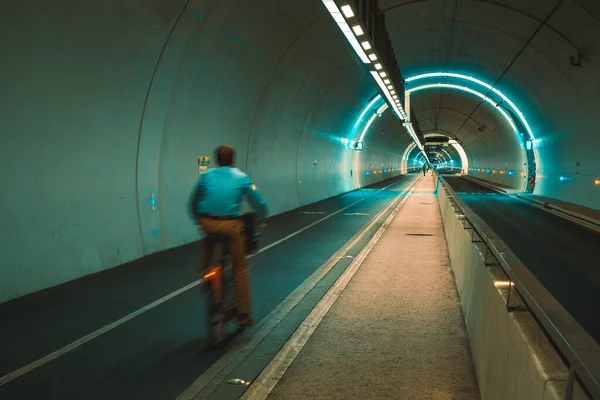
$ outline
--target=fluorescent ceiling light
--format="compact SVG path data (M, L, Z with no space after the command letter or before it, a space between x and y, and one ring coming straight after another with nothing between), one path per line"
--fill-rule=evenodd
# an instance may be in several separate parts
M323 4L324 4L331 15L338 25L340 29L346 37L349 42L361 60L366 64L371 62L366 54L361 47L358 41L352 32L350 27L345 20L337 6L333 0L322 0Z
M351 33L351 30L348 24L344 22L343 23L339 23L338 25L343 33L346 35L348 33L352 34ZM350 36L356 41L355 37L352 35Z
M339 12L337 6L333 0L323 0L323 2L326 7L330 13L333 12Z
M345 5L341 7L342 12L343 12L346 17L346 18L350 18L354 16L354 14L351 7L349 5Z
M383 82L383 81L376 71L370 71L370 72L374 78L384 94L392 108L398 116L399 118L403 119L402 117L403 113L403 109L401 112L401 105L395 103L392 98L389 92L389 91Z
M382 65L379 63L375 64L374 66L377 70L382 69Z
M367 41L363 41L361 44L364 49L367 50L371 49L371 46L369 42Z
M348 31L343 32L349 42L362 61L365 63L370 63L369 59L367 58L366 54L360 46L354 35L353 35L348 26Z
M356 25L352 27L352 28L357 36L363 35L364 32L363 31L360 25Z
M371 60L373 61L377 60L377 56L373 53L371 54L369 54L370 61Z
M425 153L424 154L424 149L422 145L418 139L413 127L412 124L406 124L405 127L406 131L407 130L417 146L422 152L427 160L429 161Z
M346 23L343 17L339 12L334 12L336 13L331 13L332 16L338 25L342 23L346 24Z

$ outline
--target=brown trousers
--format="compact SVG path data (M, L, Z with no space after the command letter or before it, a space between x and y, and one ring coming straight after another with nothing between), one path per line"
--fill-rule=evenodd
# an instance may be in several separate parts
M234 278L235 304L238 314L250 314L251 310L251 303L248 268L246 261L246 243L243 230L244 226L242 220L219 220L207 218L203 218L198 221L206 234L225 234L229 236L229 254L231 255ZM206 271L210 266L214 256L215 250L217 243L205 238L204 242L205 244L202 254L200 267L202 271Z

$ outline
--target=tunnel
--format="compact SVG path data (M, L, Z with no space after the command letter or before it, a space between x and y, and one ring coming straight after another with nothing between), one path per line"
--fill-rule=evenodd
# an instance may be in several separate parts
M60 290L126 270L144 274L143 261L194 245L205 237L190 220L187 204L191 189L205 170L217 167L213 150L223 143L236 149L236 165L249 176L269 204L269 217L312 216L318 224L325 211L308 209L338 198L357 200L360 193L375 192L407 177L420 176L425 165L432 165L438 175L483 184L573 207L586 215L600 213L600 79L600 67L594 57L600 49L600 6L596 1L434 0L323 1L319 0L108 0L91 2L23 0L0 4L2 32L0 147L3 171L0 301L10 311L14 302L27 301L50 290ZM338 10L346 3L382 23L387 37L377 37L376 48L388 48L382 62L390 77L378 76L365 46L356 49L339 24L350 17ZM599 258L582 260L590 269L576 273L590 284L597 284ZM570 235L597 254L600 242ZM112 297L133 289L116 285ZM391 94L382 90L388 77L394 86ZM538 227L529 230L523 245L536 234ZM459 194L479 191L454 187Z

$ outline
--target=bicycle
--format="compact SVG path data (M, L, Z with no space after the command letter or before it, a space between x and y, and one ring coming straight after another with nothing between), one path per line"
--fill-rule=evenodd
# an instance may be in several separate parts
M233 287L234 275L228 248L229 236L224 234L208 234L206 239L215 242L218 255L216 264L211 263L204 275L204 286L207 297L207 339L209 344L217 345L223 342L227 333L229 323L237 317L237 312L234 302L235 298ZM257 253L259 236L255 228L255 213L247 213L240 217L244 222L244 232L246 239L247 254Z

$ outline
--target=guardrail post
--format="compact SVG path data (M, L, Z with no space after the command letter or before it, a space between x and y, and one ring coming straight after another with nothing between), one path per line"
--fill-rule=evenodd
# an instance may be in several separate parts
M499 262L497 261L495 257L490 251L488 246L486 245L485 257L484 258L484 263L486 267L492 267L492 266L496 267L500 266ZM490 256L491 258L491 263L490 260Z
M466 230L473 230L473 226L469 220L465 217L463 220L463 228Z
M508 312L517 311L523 311L526 309L520 304L513 306L510 305L511 296L513 284L512 280L509 279L508 291L507 298L506 306Z
M473 227L471 235L471 242L474 243L482 243L483 241L481 237L476 231ZM474 236L477 236L477 240L473 239L476 237Z
M565 392L564 400L572 400L573 396L574 383L575 379L575 370L572 364L569 368L569 375Z

